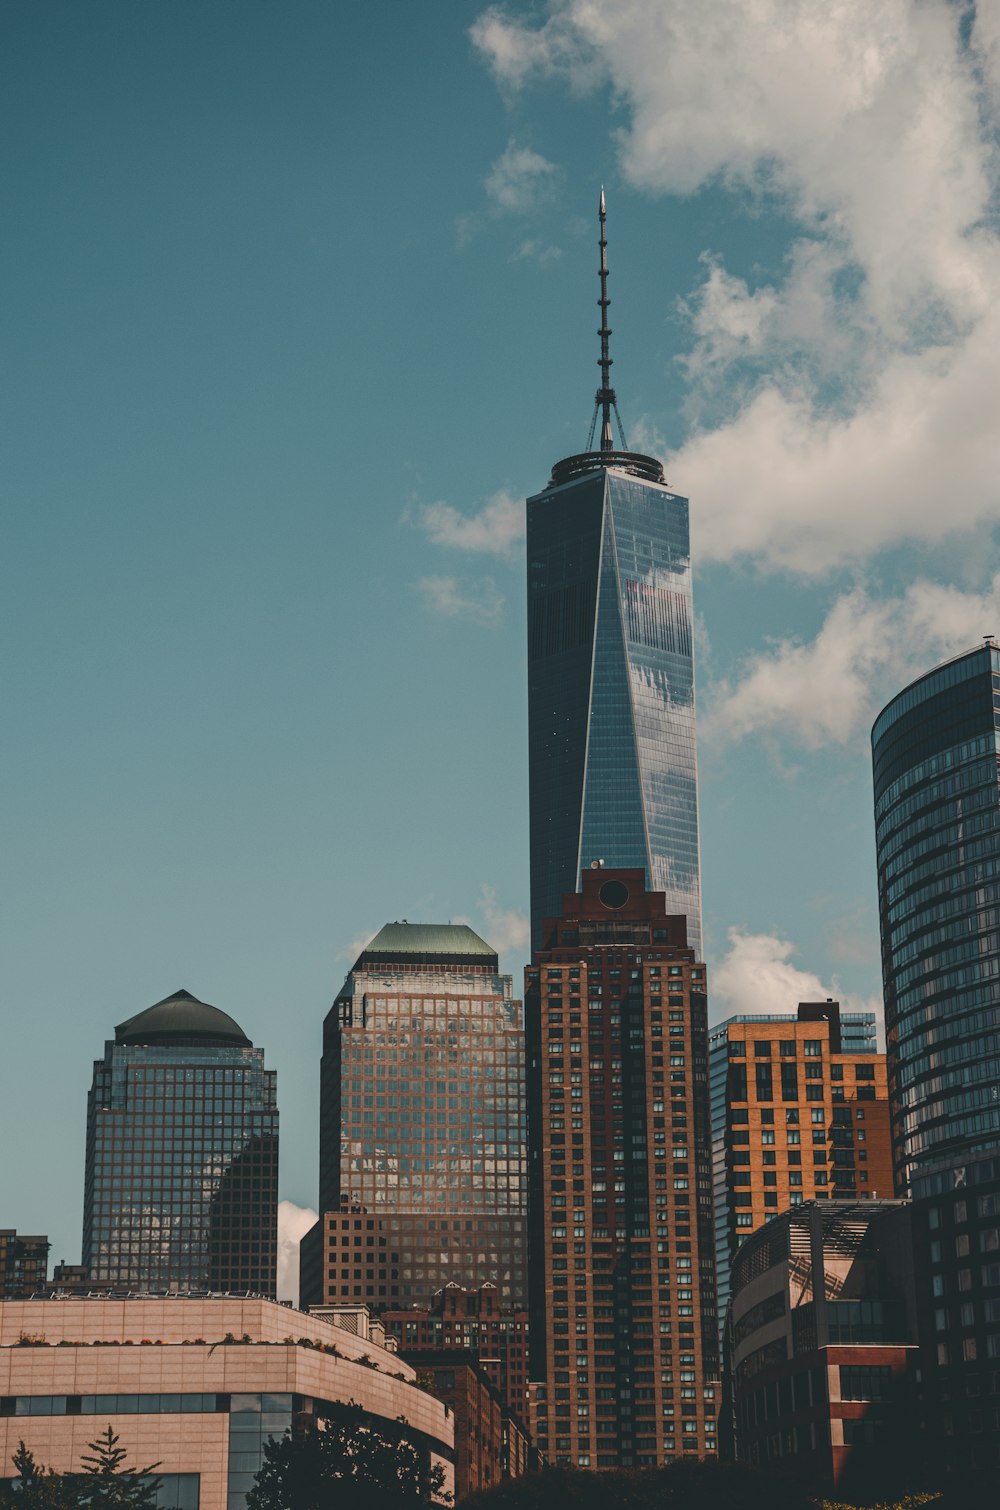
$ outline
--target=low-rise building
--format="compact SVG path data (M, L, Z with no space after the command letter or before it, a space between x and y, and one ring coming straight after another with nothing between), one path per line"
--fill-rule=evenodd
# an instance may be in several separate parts
M59 1471L76 1471L89 1443L111 1424L133 1464L159 1463L161 1503L185 1510L242 1510L270 1437L280 1437L294 1423L323 1418L325 1408L340 1402L357 1401L381 1434L412 1439L445 1473L444 1492L454 1492L454 1418L449 1407L417 1384L415 1369L376 1342L264 1298L175 1295L145 1298L63 1297L0 1303L0 1477L11 1476L11 1456L22 1439L39 1461Z
M0 1300L26 1299L45 1286L50 1245L47 1236L18 1234L15 1229L0 1229Z
M406 1350L405 1358L416 1370L421 1382L454 1413L455 1449L455 1497L459 1502L469 1495L492 1488L503 1479L519 1477L535 1465L528 1437L504 1402L473 1351L460 1349Z
M909 1204L903 1201L872 1201L864 1203L833 1201L801 1205L775 1218L745 1241L734 1260L726 1346L726 1398L733 1411L736 1456L743 1461L820 1483L838 1485L849 1468L873 1470L904 1462L911 1448L905 1437L916 1404L917 1327Z

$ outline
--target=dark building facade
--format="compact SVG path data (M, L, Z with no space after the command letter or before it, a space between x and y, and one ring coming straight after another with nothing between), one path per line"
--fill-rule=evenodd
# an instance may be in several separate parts
M613 445L610 414L618 405L609 378L606 253L603 194L601 203L602 381L594 410L603 414L600 449L564 459L554 467L548 488L527 500L530 840L532 947L540 947L542 919L558 915L564 894L579 887L581 867L597 856L609 867L642 868L649 886L666 895L668 912L686 916L689 944L698 955L701 945L701 917L688 500L666 487L659 461Z
M18 1300L30 1298L32 1294L45 1288L47 1279L48 1257L50 1246L47 1236L18 1234L15 1229L0 1229L0 1300Z
M278 1116L274 1072L264 1068L264 1055L228 1015L181 990L119 1026L95 1067L88 1108L83 1250L83 1265L93 1286L138 1289L206 1289L221 1292L275 1295L277 1254Z
M1000 935L1000 776L1000 649L986 644L929 672L898 694L877 717L872 732L877 858L888 1059L898 1194L920 1194L922 1173L1000 1148Z
M779 1212L812 1200L891 1197L893 1180L885 1056L877 1052L875 1013L842 1014L838 1002L800 1003L797 1015L739 1015L713 1027L710 1033L710 1071L713 1135L713 1170L720 1325L724 1325L732 1264L741 1242Z
M1000 650L988 641L921 676L892 700L875 721L872 735L882 957L897 1190L912 1196L927 1430L943 1470L949 1477L979 1476L1000 1467L1000 935Z
M741 1461L831 1487L850 1477L870 1491L876 1475L899 1485L920 1445L917 1424L918 1349L909 1205L897 1201L846 1202L808 1203L774 1218L747 1239L733 1262L731 1306L727 1326L727 1405L734 1413L736 1455Z
M521 1003L513 997L511 977L500 975L496 953L467 926L387 923L360 956L325 1021L321 1084L320 1218L302 1244L301 1293L304 1304L364 1303L378 1309L428 1304L450 1281L474 1289L487 1281L495 1284L504 1302L524 1305L527 1282L524 1040Z
M643 869L586 869L580 893L564 896L561 914L544 921L543 942L525 976L528 1040L532 1272L530 1301L533 1431L540 1453L551 1462L589 1468L652 1466L683 1454L704 1455L716 1450L718 1350L712 1208L705 967L687 944L685 917L668 915L663 892L647 891Z
M517 1478L537 1467L537 1455L533 1452L527 1434L506 1405L478 1356L472 1350L400 1348L400 1355L417 1373L433 1395L446 1404L454 1417L455 1439L455 1500L459 1503L470 1495L489 1490L505 1479Z

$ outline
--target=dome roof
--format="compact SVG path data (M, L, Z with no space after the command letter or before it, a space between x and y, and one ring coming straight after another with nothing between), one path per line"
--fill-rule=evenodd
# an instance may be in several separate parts
M219 1009L200 1001L185 990L179 990L115 1028L115 1040L118 1045L233 1047L252 1047L252 1043L233 1019Z

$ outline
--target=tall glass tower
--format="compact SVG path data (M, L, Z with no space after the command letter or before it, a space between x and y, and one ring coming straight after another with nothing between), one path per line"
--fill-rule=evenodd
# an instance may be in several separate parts
M614 868L642 868L651 889L665 894L667 912L686 916L689 945L701 957L701 925L691 581L688 501L665 486L662 467L656 459L629 451L618 419L621 449L615 449L610 412L618 413L610 372L604 191L600 203L602 385L597 392L589 446L601 418L601 446L556 463L547 489L527 500L530 835L532 948L543 948L542 920L561 915L563 894L578 892L581 870L597 859Z
M877 717L872 733L880 917L890 1093L893 1106L893 1146L898 1194L921 1197L936 1183L931 1173L954 1165L962 1168L991 1150L1000 1155L1000 781L1000 650L990 642L927 673L898 694Z
M200 1289L275 1295L277 1256L278 1128L274 1072L264 1069L264 1056L229 1015L181 990L120 1025L96 1064L88 1105L83 1261L94 1284L146 1289Z

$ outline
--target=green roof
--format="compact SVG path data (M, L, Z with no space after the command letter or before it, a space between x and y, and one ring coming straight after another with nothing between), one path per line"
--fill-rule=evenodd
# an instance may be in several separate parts
M496 951L469 927L463 924L436 924L393 922L385 925L366 947L361 957L373 956L384 957L391 956L447 959L453 957L464 960L477 957L483 960L496 959Z
M172 1042L210 1046L231 1046L251 1047L251 1043L234 1019L217 1008L202 1002L185 990L180 990L116 1027L116 1043L124 1045L167 1045Z

